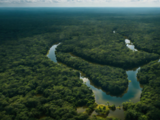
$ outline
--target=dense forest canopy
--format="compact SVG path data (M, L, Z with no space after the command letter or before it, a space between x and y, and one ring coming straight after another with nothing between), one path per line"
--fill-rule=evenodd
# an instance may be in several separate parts
M84 73L85 75L91 79L94 84L100 87L107 92L108 92L112 95L116 95L117 96L122 93L127 89L128 85L127 75L123 69L107 66L103 66L90 63L89 63L82 59L77 57L72 57L70 54L57 52L56 54L57 56L57 60L60 62L64 63L69 66L75 69L77 69Z
M0 82L1 86L0 91L0 120L6 120L4 119L11 120L13 119L18 120L24 120L39 119L43 116L43 119L86 119L89 117L84 114L76 114L76 107L85 105L89 106L94 104L94 99L92 91L85 85L83 83L79 78L79 73L72 70L63 66L55 64L49 59L44 55L47 53L48 47L46 47L56 41L45 39L45 35L36 35L38 36L30 37L14 41L8 41L1 45L0 49L4 51L0 53L1 57L1 65Z
M128 111L126 111L126 119L135 120L135 119L142 120L159 120L160 118L160 100L159 102L160 96L160 63L156 62L158 61L154 61L142 67L138 73L139 82L143 84L143 88L141 97L141 101L137 103L133 104L135 103L129 102L123 103L123 108Z
M109 24L109 25L105 26L106 25L101 22L101 24L104 26L97 26L94 28L88 27L86 25L85 30L88 28L90 29L86 31L91 33L88 35L78 35L78 38L77 36L72 38L71 40L66 41L57 48L57 51L66 52L70 52L87 60L93 62L101 64L105 64L108 65L122 68L127 69L129 69L140 66L140 65L145 64L152 60L158 59L159 57L159 55L153 53L149 53L142 51L137 51L133 52L133 51L127 48L124 41L125 37L122 36L117 33L113 34L115 33L112 32L113 26L110 28L110 23L111 21L106 24ZM80 31L76 33L80 33ZM109 30L109 32L106 31ZM95 29L96 27L96 31Z
M128 82L125 70L146 64L148 65L143 66L138 74L139 81L144 85L140 102L136 103L128 102L124 103L123 107L126 111L126 120L156 120L160 119L159 112L160 112L159 93L159 63L150 61L159 59L160 50L159 46L160 42L159 28L160 24L160 8L84 8L0 8L0 85L0 120L34 120L38 119L47 120L81 120L94 119L92 120L103 119L95 116L89 119L89 114L96 108L96 104L94 98L92 90L85 85L79 78L79 73L72 69L66 67L60 64L55 63L46 57L47 52L53 44L61 42L61 43L57 48L57 59L61 62L73 68L83 72L96 84L113 95L124 92L127 88ZM125 44L125 38L129 38L133 43L138 51L133 51L127 48ZM87 106L87 112L78 114L75 109L79 106ZM97 109L100 113L109 111L100 111ZM111 118L102 118L105 119L113 119Z

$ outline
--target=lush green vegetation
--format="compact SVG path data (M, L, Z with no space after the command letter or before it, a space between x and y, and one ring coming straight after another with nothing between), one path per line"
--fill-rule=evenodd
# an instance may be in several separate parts
M104 117L98 116L94 116L90 119L93 120L120 120L120 119L112 117L102 118Z
M160 96L160 87L159 89L160 83L160 63L156 62L158 61L154 61L142 67L138 73L139 82L143 84L143 90L141 96L141 101L137 103L133 104L135 103L129 102L123 103L123 108L128 111L126 111L126 120L130 119L131 120L159 120L160 118L160 100L159 102Z
M77 106L82 106L84 105L92 107L94 103L94 99L92 91L87 86L83 84L83 81L79 79L79 73L72 70L61 65L56 64L48 58L46 56L47 51L52 44L61 39L54 40L56 36L56 32L51 34L45 34L12 41L7 41L0 45L0 64L1 68L0 73L0 85L1 83L0 92L0 120L33 120L42 118L44 120L48 120L57 119L59 120L74 119L78 120L83 119L87 119L89 115L83 114L77 114L76 109Z
M101 115L104 116L102 115L107 116L109 114L109 110L108 106L102 105L98 105L96 109L95 110L96 113L98 113L98 115Z
M66 53L56 52L57 59L58 61L63 63L75 69L77 69L83 72L88 77L89 77L92 82L96 85L100 87L104 90L108 92L113 95L119 95L119 94L124 92L127 88L128 87L128 83L127 76L124 70L123 69L107 66L102 66L97 64L93 64L86 61L80 58L71 56L69 53Z
M89 114L94 110L96 105L94 100L93 93L79 78L79 73L69 68L54 63L46 57L46 53L53 44L59 42L63 42L57 49L57 56L59 61L64 63L71 67L79 70L85 73L92 81L103 89L114 95L122 92L127 88L128 82L126 74L123 69L128 69L138 67L151 61L159 58L160 51L159 47L160 34L159 36L160 16L158 10L150 13L149 14L140 10L136 13L134 9L130 11L116 9L115 11L111 9L105 10L101 9L97 10L87 8L85 13L82 9L68 8L63 9L57 8L29 8L31 9L25 8L0 8L0 85L0 120L35 120L35 119L50 120L54 119L59 120L85 120L89 119L98 120L116 120L116 118L100 118L96 116L89 118L88 113ZM159 63L155 62L152 62L146 66L142 67L138 75L140 82L144 84L141 101L137 103L126 102L122 105L126 111L126 119L135 120L156 120L160 119L159 86ZM126 47L124 40L125 38L129 38L134 44L139 51L134 52ZM78 114L75 107L87 105L88 107L85 114ZM79 56L79 57L71 56L69 53ZM86 62L86 60L90 61L97 64ZM98 64L104 64L107 66L102 66ZM115 30L115 35L113 32Z
M64 52L70 52L82 58L92 62L109 65L126 69L137 67L141 65L145 64L152 60L158 59L160 57L159 56L155 54L151 54L143 51L140 51L134 52L126 47L124 40L125 38L121 35L117 33L113 34L112 31L113 28L109 28L114 26L109 26L109 27L102 23L103 24L103 28L99 28L99 26L98 25L99 32L98 34L93 32L95 31L94 29L96 28L92 28L91 33L92 31L91 35L87 36L83 35L74 37L71 39L64 42L63 43L62 45L58 46L57 51ZM108 31L106 31L104 27L106 27Z
M158 15L153 15L151 18L151 15L142 15L140 16L132 17L132 21L124 21L126 22L122 24L124 25L122 26L117 27L117 31L121 34L126 36L133 42L137 49L146 51L150 53L155 53L160 54L160 48L159 50L160 42L160 37L159 33L160 25L159 19L160 21L160 16Z

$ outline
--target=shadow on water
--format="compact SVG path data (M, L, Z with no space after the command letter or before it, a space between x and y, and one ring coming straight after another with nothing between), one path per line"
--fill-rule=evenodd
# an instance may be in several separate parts
M106 104L108 100L108 103L109 101L110 105L115 104L117 106L121 105L122 107L122 103L130 100L133 102L137 102L140 101L140 97L141 95L142 89L138 81L136 76L138 72L138 71L140 68L135 69L137 70L130 70L126 71L126 72L128 76L128 80L131 80L131 82L129 82L128 88L123 95L122 95L118 97L116 96L112 96L108 94L107 95L105 91L104 91L99 88L98 88L92 84L88 78L83 76L85 74L81 74L80 77L87 86L91 88L95 96L95 99L96 103L101 104ZM124 118L124 113L123 109L116 109L115 111L111 111L110 109L110 112L108 116L111 117L117 117L123 120ZM90 115L95 115L96 113L94 112Z
M131 100L133 102L138 102L140 99L140 97L142 89L140 86L140 85L136 77L136 75L138 71L140 68L135 69L137 70L132 70L126 71L126 72L128 76L128 80L132 80L131 81L130 83L129 81L128 90L124 92L126 93L123 93L123 95L116 97L118 96L113 96L106 94L106 92L92 85L89 79L83 76L80 77L88 87L90 87L94 93L95 97L96 103L101 104L106 104L106 103L108 100L110 104L115 104L117 106L122 105L123 102Z
M115 104L117 106L122 105L122 103L131 100L132 102L136 102L140 101L141 91L142 93L142 88L141 88L136 76L140 67L139 68L132 70L127 70L126 72L128 76L128 80L132 81L130 83L129 81L128 88L123 95L116 97L118 96L112 96L108 94L104 91L97 87L93 85L90 81L84 74L80 74L80 79L82 79L84 83L85 84L92 89L93 92L95 96L95 99L96 103L101 104L106 104L107 102L108 101L110 105ZM56 48L59 44L56 44L51 47L47 55L48 59L49 58L56 63L57 63L55 52ZM107 116L113 117L111 116L117 117L123 119L124 119L124 111L122 110L117 109L114 111L110 111L109 115ZM77 112L84 112L86 108L81 107L77 109ZM94 113L95 112L91 113L94 114Z

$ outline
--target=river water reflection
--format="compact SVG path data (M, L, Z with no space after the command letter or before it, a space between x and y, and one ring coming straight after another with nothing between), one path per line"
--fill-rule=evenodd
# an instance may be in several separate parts
M128 80L130 80L128 87L128 88L122 95L118 96L112 96L107 93L99 88L93 85L89 79L87 77L80 74L80 79L82 79L84 83L85 84L90 88L91 88L95 96L95 99L96 103L101 104L106 104L108 100L111 106L111 104L115 104L117 106L121 105L122 107L122 103L131 100L132 102L136 102L140 101L141 91L142 93L142 88L141 88L139 83L136 77L137 73L140 68L138 68L134 70L130 70L126 71L126 72L128 76ZM56 63L57 63L55 52L56 47L60 44L56 44L58 45L54 45L51 47L47 56L49 58ZM109 116L113 116L118 117L122 119L124 119L124 114L123 110L116 109L115 111L111 111L109 115ZM84 110L82 108L78 108L82 111Z
M139 50L135 49L135 45L134 47L133 43L130 43L132 42L128 39L125 39L126 46L130 49L134 51L138 51Z
M49 58L56 63L57 63L56 54L55 56L55 51L56 47L61 43L54 45L53 45L48 52L47 57Z
M89 79L83 76L81 76L81 78L87 86L91 88L94 93L95 97L95 99L96 103L101 104L106 104L106 103L108 100L110 104L115 104L117 106L122 105L122 103L130 100L133 102L138 102L140 99L140 97L142 89L140 86L139 82L137 80L136 75L138 71L140 68L135 69L137 70L130 70L126 71L126 72L128 76L128 80L132 81L130 83L129 81L128 89L120 96L112 96L108 94L104 91L99 88L98 88L91 83Z

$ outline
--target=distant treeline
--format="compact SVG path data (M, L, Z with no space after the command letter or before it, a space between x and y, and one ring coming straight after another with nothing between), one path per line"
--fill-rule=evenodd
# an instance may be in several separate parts
M79 79L79 73L74 71L71 69L54 63L46 57L47 52L54 43L60 42L63 43L57 47L57 54L58 60L76 69L83 71L94 83L99 85L103 89L109 91L114 95L125 90L127 87L128 83L126 74L123 69L129 69L143 65L159 58L160 50L159 46L160 34L159 36L160 17L159 12L150 12L149 14L132 10L132 12L117 9L113 12L103 10L99 11L91 9L86 12L81 9L69 10L66 8L62 9L42 8L1 8L0 13L0 85L0 120L35 120L39 119L44 120L84 120L93 119L95 120L102 119L95 116L90 119L88 115L94 110L96 106L92 91ZM141 101L135 104L130 102L123 105L124 109L126 109L126 120L156 120L160 119L159 114L159 70L159 63L154 63L154 62L143 67L138 75L140 82L141 83L145 84L142 93ZM125 38L129 38L134 44L138 51L134 52L126 47L124 40ZM75 111L77 106L88 106L87 111L88 114L79 114ZM95 65L87 62L85 60L101 64L104 64L108 66ZM69 52L79 57L74 58L67 53ZM113 118L105 118L104 119L110 120ZM112 31L115 30L115 35Z

